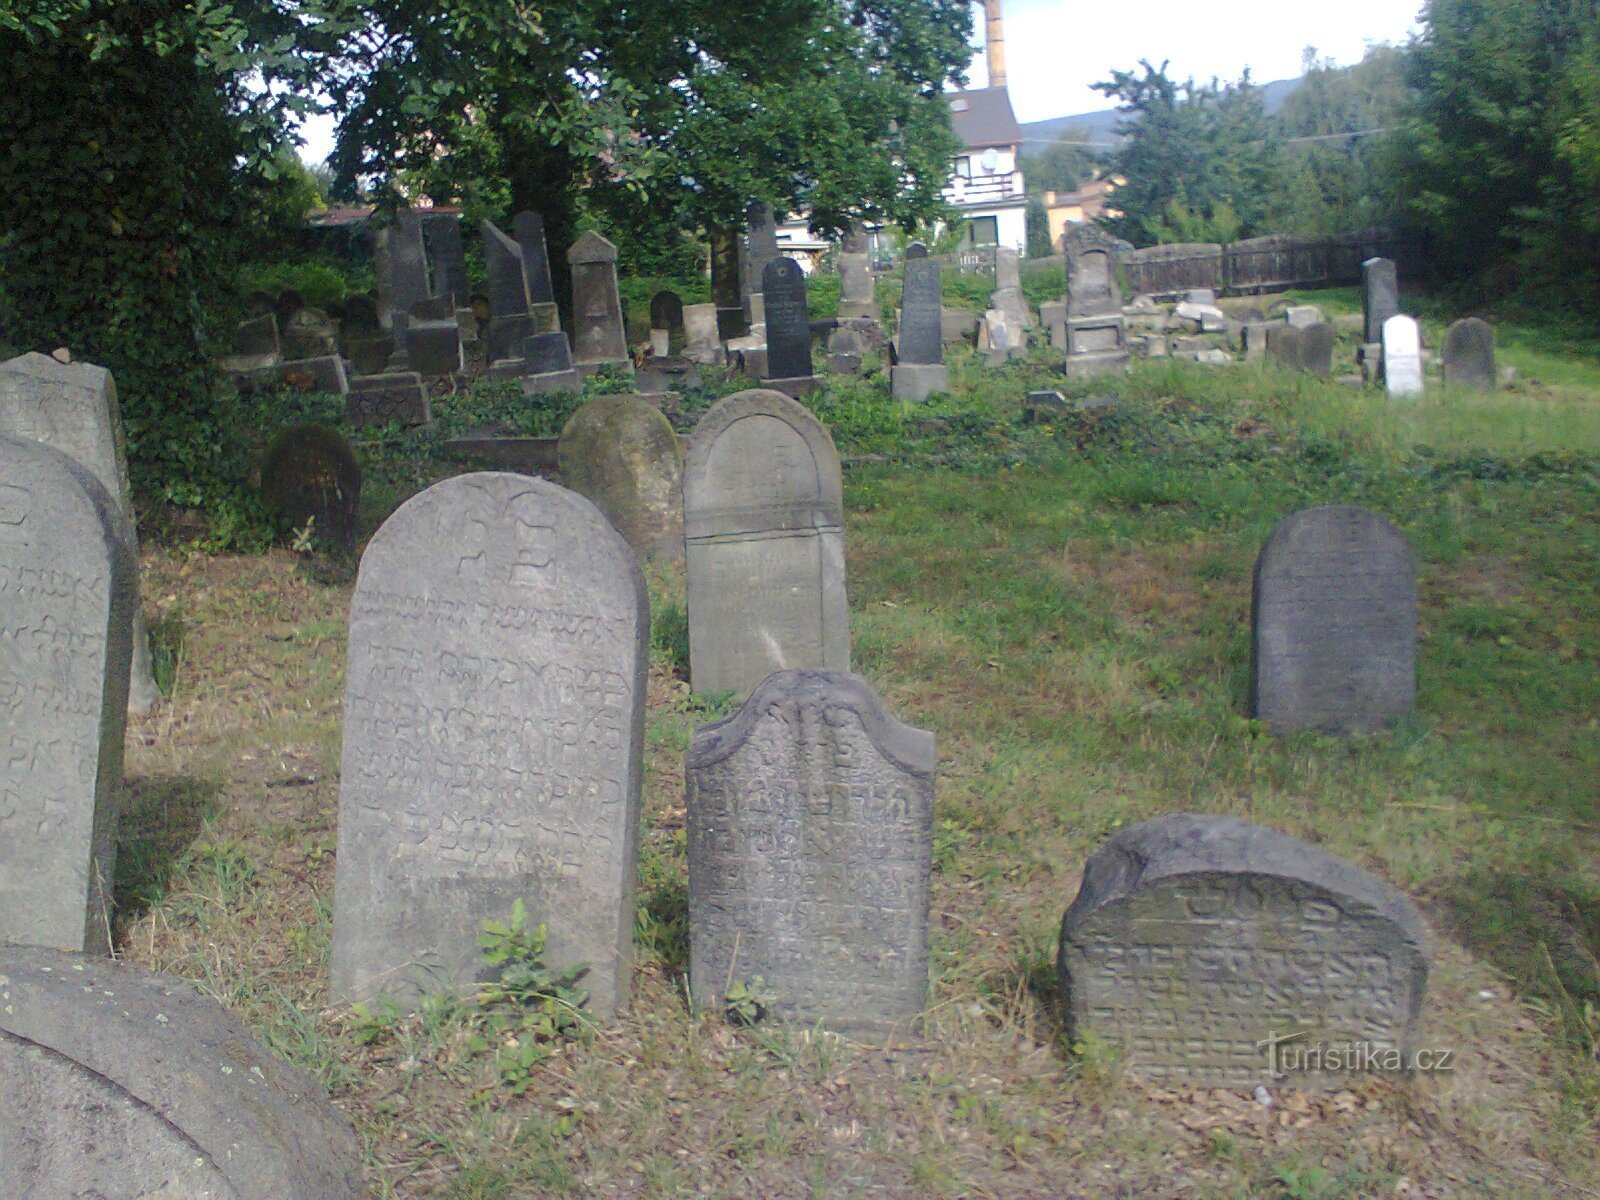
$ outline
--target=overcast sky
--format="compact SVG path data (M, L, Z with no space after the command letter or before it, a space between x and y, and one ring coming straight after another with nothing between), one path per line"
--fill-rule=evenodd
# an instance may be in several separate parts
M1414 29L1421 0L1340 0L1334 3L1298 3L1293 0L1237 0L1221 5L1185 0L1136 0L1132 3L1084 3L1080 0L1004 0L1007 85L1019 120L1028 122L1114 107L1090 86L1117 69L1133 70L1141 58L1158 67L1168 58L1171 78L1236 81L1248 66L1256 84L1299 76L1303 50L1309 46L1343 66L1360 61L1368 43L1403 43ZM980 51L969 75L969 86L984 86L987 75ZM975 5L974 45L983 45L982 4Z

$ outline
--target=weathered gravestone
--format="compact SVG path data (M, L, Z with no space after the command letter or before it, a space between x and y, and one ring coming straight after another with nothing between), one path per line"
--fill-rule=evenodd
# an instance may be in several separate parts
M1478 318L1466 318L1452 323L1446 331L1442 348L1444 382L1449 386L1482 391L1494 391L1498 383L1495 360L1495 340L1491 325Z
M461 989L489 977L476 941L486 919L505 921L520 898L533 924L547 923L546 959L555 969L587 964L591 1011L605 1018L629 996L649 608L635 555L587 499L538 478L493 472L462 475L437 484L403 505L375 534L363 556L351 611L331 969L331 994L345 1002Z
M1330 323L1322 322L1299 330L1300 338L1300 368L1308 372L1324 377L1331 376L1333 354L1336 341L1336 331Z
M1267 355L1273 364L1287 370L1302 370L1304 361L1303 330L1296 326L1285 324L1272 324L1267 327Z
M1325 321L1325 316L1321 308L1314 305L1287 305L1283 311L1284 318L1289 325L1303 330Z
M664 290L656 293L650 301L650 322L652 331L665 332L668 336L667 349L661 352L663 356L671 351L672 342L683 342L685 335L684 314L685 310L681 299L676 292Z
M780 257L776 217L771 206L763 202L754 202L748 206L746 216L746 230L741 257L741 266L745 312L749 324L753 326L763 323L762 309L767 265Z
M898 360L891 370L891 392L895 399L922 401L935 392L948 390L948 372L943 359L942 314L942 278L939 263L924 254L914 257L908 252L904 267L904 282L898 334ZM921 243L914 243L912 249L921 248Z
M711 408L696 427L687 456L684 481L687 580L692 684L698 693L747 692L773 671L797 667L849 668L849 636L844 567L842 481L837 453L827 429L802 405L781 393L756 388L729 396Z
M711 280L712 300L717 313L719 341L725 341L745 335L749 330L749 323L744 311L741 255L739 231L726 225L712 228L710 236Z
M362 476L360 467L349 441L331 426L309 423L286 428L274 439L263 461L261 490L264 501L293 530L310 530L312 538L345 553L353 551L358 533L357 514Z
M805 277L799 265L787 257L775 257L766 264L763 276L763 286L767 331L767 385L792 396L804 395L818 384L812 368L812 339Z
M130 526L102 483L83 465L44 443L0 434L0 941L108 953L111 900L137 578Z
M383 425L393 423L408 428L431 424L431 411L426 384L417 372L393 372L359 377L350 381L346 402L346 421L355 426Z
M1120 1050L1126 1070L1145 1079L1207 1087L1248 1088L1285 1081L1307 1087L1343 1083L1351 1073L1408 1063L1429 972L1420 917L1408 898L1381 880L1308 844L1235 818L1174 814L1121 830L1089 860L1078 896L1062 921L1058 965L1063 1014L1072 1039L1094 1036ZM1354 1064L1358 1046L1373 1056Z
M290 315L283 329L281 352L284 360L293 361L325 357L337 353L336 326L327 313L319 308L301 308Z
M684 358L701 365L720 365L724 361L717 321L717 307L713 304L687 305L684 310L685 340Z
M276 316L269 312L248 319L236 325L231 341L230 354L222 359L222 369L231 372L246 372L275 366L280 360L281 349Z
M842 317L852 317L875 320L880 318L881 312L876 296L869 255L863 249L859 251L845 250L839 255L840 295L838 315Z
M312 1076L264 1052L251 1031L186 981L109 960L21 947L0 947L0 1193L23 1200L358 1200L365 1195L360 1142Z
M465 366L460 324L457 318L453 300L446 294L411 305L404 339L406 356L412 370L423 376L434 377L446 375L463 370Z
M616 275L617 252L612 244L592 230L584 234L567 252L572 272L574 330L571 359L581 375L588 376L604 365L631 367L631 360L627 346Z
M555 315L556 303L544 224L541 213L525 210L514 215L512 227L515 239L521 248L527 280L529 298L536 316L536 324L539 332L552 332L559 329L559 321Z
M1355 506L1330 506L1297 512L1281 522L1265 542L1254 566L1250 713L1280 731L1314 729L1339 734L1374 731L1410 713L1414 703L1417 587L1415 565L1406 539L1383 517Z
M420 216L416 211L407 209L396 212L395 223L388 231L389 277L392 328L396 338L398 353L403 354L405 347L405 334L412 306L430 298L428 264Z
M424 245L427 257L433 268L432 294L448 298L452 310L466 308L470 302L470 285L468 280L460 217L454 213L434 213L423 219Z
M1395 315L1383 323L1382 340L1383 371L1387 394L1393 397L1422 395L1425 391L1419 327L1415 319L1404 315Z
M996 288L990 299L990 309L997 309L1005 314L1007 325L1017 333L1020 340L1024 331L1032 327L1032 317L1022 292L1021 286L1019 257L1015 249L999 245L995 250Z
M122 420L113 377L106 369L86 363L63 364L44 354L29 353L0 364L0 433L37 441L61 450L92 473L112 497L127 524L130 541L137 555ZM136 716L150 712L160 700L151 665L149 641L137 598L133 606L132 658L128 689L128 711ZM137 590L137 569L132 586Z
M720 1006L730 984L759 979L774 996L774 1015L851 1034L880 1033L906 1025L922 1011L928 992L928 924L936 757L933 734L896 722L866 680L843 671L789 670L768 676L735 716L696 731L686 762L692 992L698 1006Z
M535 332L525 260L525 250L518 242L507 236L490 221L484 220L480 227L490 294L490 320L487 339L489 363L519 357L519 348L524 340Z
M1064 365L1067 375L1081 377L1119 368L1128 364L1126 320L1121 311L1121 288L1117 278L1116 241L1093 224L1074 226L1063 239L1067 286L1066 356Z
M1364 261L1361 265L1363 300L1363 344L1381 343L1383 322L1399 313L1397 266L1392 259L1376 257Z
M574 413L561 432L557 450L562 483L591 501L640 557L681 562L683 555L682 452L677 435L659 408L634 396L607 396L588 402Z

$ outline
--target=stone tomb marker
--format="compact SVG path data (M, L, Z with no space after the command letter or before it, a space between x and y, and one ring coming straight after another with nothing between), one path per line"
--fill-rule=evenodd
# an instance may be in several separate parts
M51 445L0 434L0 941L109 953L110 893L114 870L137 568L129 525L106 489L90 470Z
M490 221L483 220L480 227L490 293L490 319L488 333L488 360L491 364L497 361L518 357L521 343L535 332L525 260L526 247L506 235Z
M365 1195L360 1144L312 1076L269 1055L242 1024L186 981L114 961L13 946L0 951L0 1174L7 1195L35 1200L170 1198L245 1200L358 1200Z
M1447 386L1480 391L1494 391L1498 384L1495 356L1495 341L1492 327L1480 318L1467 318L1451 323L1445 334L1442 352L1444 379Z
M717 321L717 307L713 304L688 305L683 309L686 341L684 357L700 365L722 365L725 357L720 340Z
M606 396L586 403L573 414L561 432L557 450L562 483L594 504L640 558L683 561L682 451L677 435L659 409L635 396Z
M915 243L911 249L923 249L924 253L914 256L908 251L904 265L904 282L898 334L898 362L891 368L891 390L894 398L921 401L935 392L948 390L948 372L943 358L942 279L939 262L926 256L922 243Z
M1419 327L1415 319L1405 315L1396 315L1384 321L1382 339L1383 368L1387 394L1392 397L1419 396L1425 392Z
M656 356L663 357L670 353L673 342L683 342L685 334L683 301L676 292L664 290L656 293L650 301L650 322L652 334L665 333L667 337L664 348Z
M1300 365L1303 370L1322 377L1329 377L1332 372L1332 363L1336 340L1336 333L1333 325L1327 322L1320 322L1299 330L1300 354Z
M313 539L347 554L354 550L358 532L357 510L363 476L353 448L339 431L325 424L305 423L285 429L274 439L262 463L262 499L296 531L310 525Z
M768 677L734 716L696 731L686 764L692 992L698 1006L719 1007L730 984L758 977L776 994L775 1013L785 1019L848 1033L881 1033L910 1022L922 1011L928 991L928 926L936 759L933 734L896 722L866 680L843 671L787 670Z
M849 628L845 587L841 472L837 452L825 427L802 405L779 392L757 388L729 396L712 407L696 426L687 456L684 481L686 551L692 685L701 694L731 691L746 694L774 671L797 667L849 668Z
M126 522L131 547L137 557L137 540L129 489L123 426L113 375L108 370L88 363L63 364L44 354L29 353L0 364L0 433L35 440L57 448L91 471L113 499ZM128 711L135 716L148 714L160 702L151 664L149 640L137 599L137 568L134 575L132 662L128 692Z
M1253 588L1251 714L1279 731L1314 729L1339 734L1375 731L1407 715L1414 705L1417 589L1416 568L1406 539L1383 517L1355 506L1330 506L1300 511L1282 521L1265 542L1255 565Z
M812 366L812 339L805 277L799 265L789 258L780 256L768 261L762 274L762 294L764 298L767 330L767 385L788 395L801 395L815 388L816 380Z
M581 374L586 377L605 365L631 367L631 359L627 345L616 274L617 252L615 246L594 231L583 234L567 253L572 272L574 327L572 361Z
M1304 365L1303 330L1299 327L1287 324L1270 324L1267 329L1267 356L1274 365L1286 370L1302 370Z
M1411 901L1385 882L1312 846L1236 818L1174 814L1121 830L1089 860L1080 890L1062 923L1058 962L1063 1015L1074 1040L1093 1033L1121 1049L1126 1070L1144 1079L1206 1087L1252 1088L1264 1084L1335 1086L1347 1077L1339 1071L1305 1070L1307 1051L1366 1043L1380 1053L1410 1054L1429 973L1421 921ZM1272 1039L1287 1039L1269 1055Z
M649 609L636 557L591 503L572 492L532 476L488 472L458 476L435 485L403 505L375 534L363 556L351 612L330 992L343 1003L464 989L488 977L476 941L486 919L505 921L520 898L532 923L548 924L547 959L556 968L588 964L589 1009L603 1019L629 997Z
M1392 259L1376 257L1364 261L1361 265L1363 292L1363 343L1374 344L1381 342L1384 322L1399 313L1397 265Z

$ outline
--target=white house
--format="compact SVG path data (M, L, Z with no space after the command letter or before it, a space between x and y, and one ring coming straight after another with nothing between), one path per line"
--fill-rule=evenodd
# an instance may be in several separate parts
M956 91L948 96L952 125L964 148L955 161L951 182L944 190L944 198L967 219L967 244L974 246L1004 245L1025 253L1027 244L1025 183L1020 168L1021 131L1007 90L1004 57L1002 0L984 0L987 86L981 89Z

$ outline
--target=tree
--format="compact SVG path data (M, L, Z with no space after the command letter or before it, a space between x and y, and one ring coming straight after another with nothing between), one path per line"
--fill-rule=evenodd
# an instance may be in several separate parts
M1024 170L1029 191L1042 195L1046 191L1073 192L1095 177L1100 159L1089 145L1090 135L1087 129L1075 126L1065 129L1044 149L1037 153L1030 151L1025 154Z

